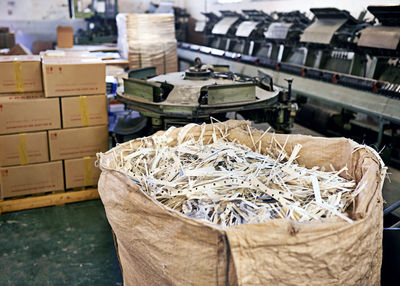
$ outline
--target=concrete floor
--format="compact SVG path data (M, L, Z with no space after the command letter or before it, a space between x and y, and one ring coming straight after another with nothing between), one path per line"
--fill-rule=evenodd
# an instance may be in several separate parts
M0 217L0 285L122 285L122 278L113 242L111 231L106 218L103 206L100 200L69 204L64 206L50 207L3 214Z
M122 285L122 279L112 237L111 230L106 218L103 206L100 200L71 204L63 206L50 207L4 214L0 215L0 285ZM400 170L389 169L391 181L386 180L383 191L385 200L390 204L400 199ZM319 136L319 134L296 124L293 133L298 133ZM267 125L256 125L256 128L265 129Z

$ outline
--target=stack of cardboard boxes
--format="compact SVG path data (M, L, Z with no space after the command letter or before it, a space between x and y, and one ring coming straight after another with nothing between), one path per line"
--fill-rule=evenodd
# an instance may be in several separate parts
M119 13L116 18L118 30L118 47L123 58L128 59L130 69L155 66L157 74L162 74L176 72L178 67L177 52L177 43L175 37L175 27L173 14L133 14Z
M27 194L40 193L87 186L96 185L100 171L94 166L95 154L108 149L107 113L105 89L105 66L101 61L83 54L54 56L44 54L40 56L0 57L0 198L14 197Z

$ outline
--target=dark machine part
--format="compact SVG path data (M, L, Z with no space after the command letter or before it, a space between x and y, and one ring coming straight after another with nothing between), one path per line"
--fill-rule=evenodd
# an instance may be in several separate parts
M276 22L292 24L288 30L285 38L275 39L288 46L294 46L298 44L300 39L300 36L303 32L312 22L312 20L308 18L305 14L299 11L293 11L289 12L280 12L276 13L278 18Z
M284 101L290 101L291 99L292 91L291 93L292 88L293 78L288 78L284 80L288 82L288 90L286 94L287 94L286 99L285 97Z
M264 42L264 33L268 28L273 19L270 15L258 10L242 10L242 11L246 18L243 22L240 23L236 31L236 39L232 39L232 42L230 51L238 53L247 55L251 55L261 47Z
M388 81L395 84L400 84L400 5L395 6L369 6L368 10L378 19L379 23L361 30L361 35L357 46L371 58L371 68L368 76L383 81Z
M331 21L335 22L336 26L336 30L330 31L334 33L330 38L330 43L336 47L341 48L348 48L349 46L354 47L355 41L357 37L357 32L369 25L368 23L364 23L359 20L354 18L348 11L344 10L340 10L336 8L311 8L310 10L315 16L318 21L323 21L319 24L323 24L327 21ZM314 41L311 43L320 44L324 44L325 42Z
M297 11L282 13L274 13L274 17L276 20L270 24L264 35L266 45L270 48L264 57L275 60L279 62L289 62L295 64L304 64L307 53L305 48L299 46L299 39L304 30L311 22L304 14ZM262 55L259 51L257 55Z
M173 7L174 11L175 21L175 32L177 41L185 41L187 40L188 28L188 24L190 16L190 15L186 10L185 8Z
M215 24L220 20L221 20L221 17L212 12L202 12L200 13L206 17L206 22L201 24L202 25L196 25L196 32L203 32L206 38L212 36L212 30ZM210 43L206 43L206 45L210 46Z
M279 21L292 24L289 29L285 40L282 44L284 45L284 49L282 55L281 62L286 62L294 64L303 65L305 64L307 54L307 50L304 46L299 45L300 37L304 31L312 22L305 14L298 11L291 11L293 12L282 13L278 13Z
M86 30L79 29L76 33L77 44L90 44L97 43L95 44L103 43L116 42L117 36L118 35L115 16L118 14L118 0L110 0L96 1L92 0L91 4L87 7L82 7L82 1L78 0L69 0L70 18L84 18L87 24ZM97 8L100 4L102 2L101 9Z
M312 21L312 20L307 17L306 14L301 12L297 10L293 11L287 12L276 12L277 20L280 21L291 23L296 23L296 24L301 26L303 29L307 27Z
M272 91L274 90L273 80L273 76L271 74L264 72L260 70L258 70L258 77L261 85L263 85L267 88Z
M286 134L293 126L294 121L298 110L298 105L296 101L292 99L292 90L293 78L288 78L284 80L288 82L288 87L286 91L280 93L279 98L280 105L279 122L281 122L281 124L280 128L284 130Z
M368 11L372 13L383 26L394 26L399 27L400 25L400 20L399 16L400 10L400 5L394 6L390 5L378 6L373 6L373 5L367 7Z
M236 39L236 31L240 23L246 19L242 14L233 11L225 10L221 10L220 12L222 16L220 20L213 26L211 33L213 35L212 40L209 47L226 50L228 51L231 50L232 40Z
M371 25L371 23L361 21L352 17L348 11L334 8L311 8L311 12L315 15L316 21L305 30L300 39L301 42L304 43L308 51L305 65L311 67L333 71L360 76L366 76L366 71L367 59L365 53L358 49L357 43L361 30Z
M280 92L278 96L278 104L279 108L275 109L270 117L274 116L276 118L272 126L278 132L285 133L289 133L293 126L294 120L296 116L298 110L298 106L296 101L292 99L292 90L293 78L288 78L284 80L288 82L288 89ZM267 88L273 89L273 77L269 74L258 69L258 79L259 83Z
M116 146L118 144L137 138L142 137L146 135L145 131L146 127L149 123L146 117L141 116L137 117L132 117L132 111L125 111L115 119L116 121L114 129L111 132L112 146Z
M191 80L203 80L211 77L212 72L213 71L206 67L203 67L203 65L200 59L200 58L197 57L194 61L194 66L190 67L189 69L185 71L185 75L184 79Z
M216 44L218 36L212 34L213 27L220 21L222 17L218 16L212 12L202 12L200 13L206 17L206 21L205 23L201 22L196 23L195 31L197 32L201 32L204 34L205 40L205 45L209 47L211 47Z
M382 285L393 285L394 281L398 280L399 269L400 265L400 217L393 212L400 208L400 201L397 202L388 207L384 211L384 219L383 242L383 259L382 264L381 281Z
M259 22L272 22L274 19L268 14L260 10L250 9L248 10L242 10L243 14L246 15L246 19L247 19Z

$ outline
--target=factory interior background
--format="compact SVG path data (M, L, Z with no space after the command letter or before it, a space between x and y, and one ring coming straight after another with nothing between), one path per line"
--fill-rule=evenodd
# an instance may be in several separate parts
M397 285L400 261L400 1L288 0L151 0L0 0L0 285Z

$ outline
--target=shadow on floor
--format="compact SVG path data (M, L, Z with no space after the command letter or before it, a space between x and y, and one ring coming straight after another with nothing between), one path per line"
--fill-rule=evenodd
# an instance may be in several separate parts
M105 215L104 209L100 200L70 204L63 206L43 208L10 213L0 215L0 284L5 285L122 285L122 278L113 242L111 230Z

